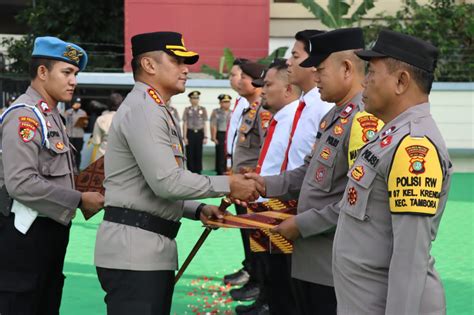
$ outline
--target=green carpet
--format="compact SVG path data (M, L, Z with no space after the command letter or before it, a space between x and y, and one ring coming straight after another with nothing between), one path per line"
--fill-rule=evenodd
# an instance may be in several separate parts
M432 253L436 259L436 266L445 286L447 297L448 315L474 315L474 251L474 174L455 174L447 207L440 228L437 239L434 243ZM243 257L239 231L221 229L213 231L176 287L173 299L172 314L233 314L233 309L238 304L230 299L228 293L229 288L223 286L221 280L222 276L239 268ZM93 259L96 230L102 218L100 214L86 223L79 213L73 222L65 266L66 281L63 294L61 314L70 315L98 315L105 314L104 294L97 279ZM181 264L202 232L202 226L197 222L182 220L183 224L177 239L179 251L180 262ZM211 202L218 202L215 200L207 200Z

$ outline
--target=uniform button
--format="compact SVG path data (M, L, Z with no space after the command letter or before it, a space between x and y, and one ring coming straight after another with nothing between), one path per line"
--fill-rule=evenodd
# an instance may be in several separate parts
M367 215L364 216L364 221L367 222L368 222L372 219Z

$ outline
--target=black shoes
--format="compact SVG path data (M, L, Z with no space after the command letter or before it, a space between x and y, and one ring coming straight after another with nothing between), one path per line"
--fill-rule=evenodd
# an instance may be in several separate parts
M255 300L259 296L260 290L258 284L254 282L249 282L245 284L245 285L238 289L234 289L230 290L230 294L233 300L238 301L248 301Z
M224 276L223 280L224 284L237 285L242 285L246 284L249 280L250 277L248 272L244 269L243 268L238 271L234 273Z

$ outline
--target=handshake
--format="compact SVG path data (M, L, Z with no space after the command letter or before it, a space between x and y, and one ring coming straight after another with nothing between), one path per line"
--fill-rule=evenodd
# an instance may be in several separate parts
M236 174L229 176L230 195L229 196L235 203L244 205L248 202L252 202L256 200L261 196L265 196L266 191L264 178L255 173L247 173L245 174Z

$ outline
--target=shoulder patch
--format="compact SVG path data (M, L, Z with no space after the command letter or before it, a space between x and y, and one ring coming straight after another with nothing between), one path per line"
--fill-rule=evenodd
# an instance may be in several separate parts
M33 140L35 136L39 123L38 121L30 117L26 116L20 116L19 119L19 126L18 131L19 135L23 142L27 143Z
M389 195L390 209L393 214L406 214L435 215L438 207L443 181L443 175L442 168L437 150L433 143L427 137L419 138L415 138L407 136L401 140L393 158L391 168L389 172L388 183L388 191Z
M354 116L351 128L349 141L348 160L348 164L350 168L355 160L357 156L359 150L367 143L372 140L376 136L377 132L381 130L384 124L381 120L374 116L364 111L360 112L357 112Z
M147 91L150 96L157 104L161 106L165 106L164 102L163 101L155 90L151 88L149 88L148 91Z

